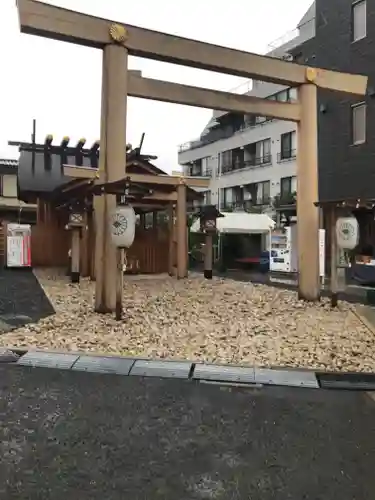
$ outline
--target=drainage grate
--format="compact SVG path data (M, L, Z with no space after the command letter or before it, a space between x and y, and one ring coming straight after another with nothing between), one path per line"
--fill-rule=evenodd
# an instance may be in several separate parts
M362 390L375 390L375 374L365 373L317 373L316 375L319 382L321 388L330 389Z

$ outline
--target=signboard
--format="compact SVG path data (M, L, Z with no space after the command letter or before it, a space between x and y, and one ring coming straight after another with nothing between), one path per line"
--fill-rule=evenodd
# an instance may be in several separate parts
M6 263L7 267L31 267L31 229L30 225L8 224L7 227L7 256Z

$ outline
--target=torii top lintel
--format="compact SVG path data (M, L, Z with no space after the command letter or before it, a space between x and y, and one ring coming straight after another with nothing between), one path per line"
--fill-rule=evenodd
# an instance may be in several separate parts
M125 44L130 55L224 73L246 78L251 78L291 86L296 86L308 82L309 67L269 57L232 49L120 23L126 29L127 37ZM102 48L113 41L110 35L109 28L114 22L32 0L17 0L21 32L96 48ZM314 84L323 88L365 96L368 77L322 69L315 69Z

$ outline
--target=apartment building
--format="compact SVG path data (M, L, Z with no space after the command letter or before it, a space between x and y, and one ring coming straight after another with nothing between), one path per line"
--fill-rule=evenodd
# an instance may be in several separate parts
M210 188L205 194L205 202L214 204L223 210L233 210L253 207L259 210L274 212L275 203L294 204L294 197L296 190L296 165L297 137L295 123L236 113L213 112L212 118L198 139L179 146L178 160L186 175L211 176ZM271 44L268 55L289 60L293 58L291 50L315 36L315 3L301 20L295 31ZM263 82L253 81L251 90L245 93L253 96L287 102L291 102L297 98L296 89Z
M375 199L375 171L374 167L375 149L375 83L375 0L316 0L300 22L294 35L278 42L268 55L294 61L298 63L349 72L369 75L368 95L364 98L318 89L319 201L327 201L351 199ZM210 190L205 194L206 201L216 204L221 208L255 206L261 209L294 202L297 186L295 157L298 148L295 124L283 121L214 111L212 118L199 138L179 148L178 158L186 173L211 176ZM296 90L254 81L249 94L264 98L291 101L296 98Z

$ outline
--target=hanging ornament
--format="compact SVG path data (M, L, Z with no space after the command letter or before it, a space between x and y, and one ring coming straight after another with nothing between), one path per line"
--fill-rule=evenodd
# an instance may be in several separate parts
M358 245L359 239L359 227L357 219L353 215L348 217L341 217L337 220L336 225L336 230L337 244L340 249L352 250Z
M129 205L117 206L115 210L110 215L110 231L113 243L116 247L123 248L129 248L133 244L135 236L136 219L136 215L133 207Z

